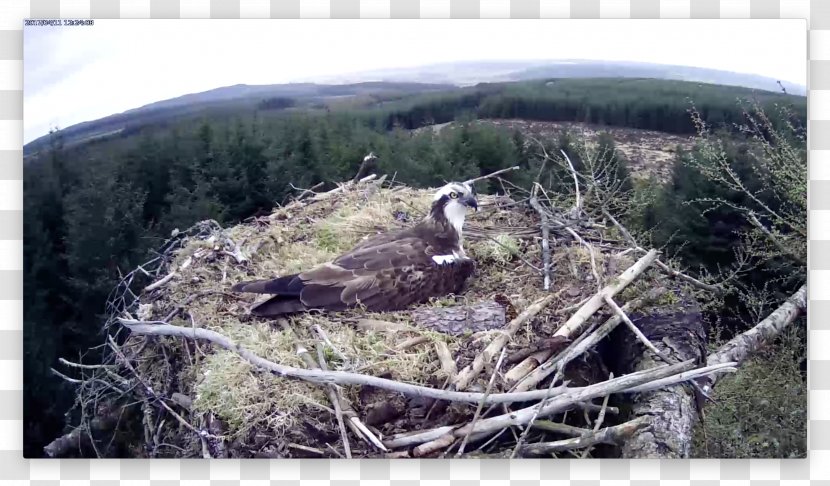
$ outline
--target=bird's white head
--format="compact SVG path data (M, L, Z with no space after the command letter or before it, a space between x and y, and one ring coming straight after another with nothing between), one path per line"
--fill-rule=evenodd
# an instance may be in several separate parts
M472 208L477 211L478 206L473 187L468 183L451 182L438 190L434 195L432 214L439 211L461 236L462 228L465 220L467 209Z

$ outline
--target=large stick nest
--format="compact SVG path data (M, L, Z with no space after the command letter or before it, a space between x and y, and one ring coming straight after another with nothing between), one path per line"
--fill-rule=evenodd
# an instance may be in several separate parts
M113 336L102 367L84 371L74 420L87 438L84 454L174 457L339 457L345 450L335 409L325 386L263 372L235 353L204 341L130 333L115 322L120 317L214 330L264 359L299 369L307 365L297 351L299 346L330 370L346 371L447 390L457 372L470 365L501 332L501 328L538 299L553 293L552 301L518 329L507 344L500 370L494 374L496 355L464 391L509 392L513 384L504 375L536 353L561 350L568 342L551 337L590 298L643 255L629 248L618 231L595 224L575 225L584 241L577 241L564 231L550 231L550 291L543 290L543 262L539 213L526 203L506 196L481 196L479 213L469 215L465 230L465 249L477 261L477 274L464 295L442 298L404 312L370 314L359 309L336 314L314 313L291 317L287 328L274 321L254 319L247 312L255 297L227 292L233 282L297 272L338 256L371 233L412 224L425 215L434 192L374 182L352 183L322 196L306 192L304 198L264 216L227 229L209 221L174 236L149 265L130 273L114 292L109 304L108 333ZM397 434L471 422L478 405L408 396L376 387L340 386L337 391L365 425L382 441ZM559 420L582 428L564 431L547 419L527 437L528 443L576 436L593 427L600 413L608 426L620 422L600 399ZM572 387L606 381L609 371L593 350L564 369ZM493 436L471 438L465 450L488 454L512 450L523 428L515 426L488 443ZM614 298L622 305L650 289L667 286L665 274L650 269ZM469 330L440 316L457 311L484 312L481 327ZM352 456L376 457L385 454L349 432ZM118 415L117 432L100 433L91 421ZM482 418L527 406L516 403L478 411ZM614 313L604 308L586 321L584 328L594 328ZM676 292L668 292L652 306L674 306ZM420 451L427 455L443 454L439 443L434 451ZM533 388L547 389L551 376ZM142 277L153 285L135 286Z

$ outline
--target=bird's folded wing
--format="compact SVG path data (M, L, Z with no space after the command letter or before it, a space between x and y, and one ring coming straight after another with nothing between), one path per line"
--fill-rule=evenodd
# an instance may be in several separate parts
M340 303L351 305L359 301L369 307L397 307L415 298L424 286L424 280L429 278L428 269L436 263L431 259L435 252L426 242L419 238L408 238L381 243L375 246L359 248L338 258L332 262L317 267L299 275L304 284L301 299L308 307L326 307Z

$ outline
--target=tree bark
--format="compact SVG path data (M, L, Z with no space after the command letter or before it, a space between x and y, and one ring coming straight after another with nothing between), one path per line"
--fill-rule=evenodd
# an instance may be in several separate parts
M806 283L777 309L751 329L735 337L709 356L705 356L705 334L699 312L693 305L683 304L685 311L655 312L650 315L631 318L638 327L661 352L667 354L673 359L706 359L708 366L731 362L742 362L778 336L781 331L797 319L806 310ZM626 458L688 458L691 452L693 427L698 423L700 402L696 403L695 394L690 386L684 385L631 396L630 401L632 417L651 416L651 426L636 432L622 447L622 456ZM647 368L660 364L661 360L638 343L628 329L618 328L612 337L615 341L624 343L617 364L618 369L633 371ZM713 374L695 380L706 393L710 393L721 374Z
M622 458L683 458L690 457L693 429L698 419L698 410L693 389L688 385L678 385L662 389L628 396L631 415L628 420L650 416L650 426L636 430L622 446ZM705 355L706 335L700 311L690 298L683 302L652 310L645 314L631 314L631 319L636 326L661 353L673 361L693 360L702 363ZM611 335L613 341L620 343L620 353L615 366L621 374L647 369L663 364L663 360L645 347L628 327L620 326Z
M413 322L419 326L448 334L459 335L469 332L476 332L504 328L506 322L505 315L505 308L498 303L490 301L468 306L438 307L417 309L411 312Z

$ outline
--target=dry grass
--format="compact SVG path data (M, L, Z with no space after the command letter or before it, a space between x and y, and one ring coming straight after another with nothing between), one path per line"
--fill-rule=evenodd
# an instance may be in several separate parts
M239 245L249 261L242 265L216 247L216 241L190 241L175 257L173 269L189 262L177 278L156 292L150 318L159 319L194 293L224 291L237 281L294 273L333 258L373 232L412 224L425 215L432 198L432 191L370 187L347 191L310 205L279 208L268 218L227 229L223 234ZM148 359L142 369L154 383L174 381L177 391L192 396L194 413L212 414L224 423L228 439L249 445L252 437L265 431L271 441L289 441L314 446L314 437L296 437L310 421L316 429L337 430L328 399L319 387L300 381L288 380L258 371L231 352L190 344L167 341L169 352L188 354L188 359L180 358L177 366L162 366ZM460 369L469 363L487 344L493 336L451 336L414 326L408 312L370 314L357 310L335 314L316 313L292 317L291 325L302 344L316 356L316 346L322 345L312 327L321 327L335 347L322 346L329 368L390 377L404 382L441 387L445 378L431 341L440 339L446 342ZM519 312L542 295L542 276L525 262L542 268L536 214L517 207L499 208L497 197L481 196L481 211L468 217L466 249L477 262L477 275L465 295L440 299L424 305L443 306L492 300L496 294L506 296ZM178 325L194 325L218 331L266 359L289 366L304 367L295 350L295 333L287 333L272 322L253 320L246 312L254 297L213 294L194 300L181 315ZM576 304L596 291L597 284L590 279L592 262L585 246L562 241L553 248L555 266L553 272L554 289L567 287L560 300L514 336L511 351L552 334L568 316L554 311ZM616 276L633 261L631 255L619 257L610 251L597 249L596 260L600 275ZM367 331L353 325L360 318L410 325L411 330ZM345 394L360 414L361 390L346 387ZM428 341L404 350L396 349L402 342L420 334ZM645 277L640 285L651 285ZM158 351L146 351L159 358Z

